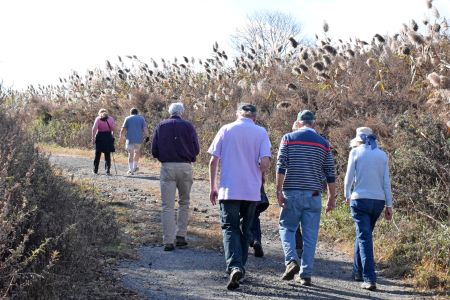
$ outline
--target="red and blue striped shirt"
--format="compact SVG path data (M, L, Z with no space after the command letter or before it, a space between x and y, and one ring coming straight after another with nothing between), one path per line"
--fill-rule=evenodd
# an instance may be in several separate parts
M312 128L303 127L297 131L285 134L282 139L279 149L277 160L277 173L286 175L283 185L283 190L305 190L322 191L325 179L329 183L335 183L335 169L334 162L328 141L315 132Z

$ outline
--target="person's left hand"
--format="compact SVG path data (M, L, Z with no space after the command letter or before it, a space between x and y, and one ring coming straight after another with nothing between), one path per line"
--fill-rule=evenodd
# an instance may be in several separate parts
M326 213L327 213L331 211L335 208L335 199L328 198L326 209Z

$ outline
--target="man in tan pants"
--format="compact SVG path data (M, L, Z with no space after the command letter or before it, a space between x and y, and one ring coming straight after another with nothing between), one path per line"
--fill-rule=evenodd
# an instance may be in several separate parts
M152 143L152 155L161 162L160 181L162 208L162 222L164 250L171 251L175 249L175 244L178 248L187 246L186 238L189 213L190 192L193 181L191 162L195 162L196 157L199 153L199 145L196 131L191 123L181 118L184 108L183 103L172 103L169 107L170 118L159 123L154 132ZM178 188L179 201L178 216L175 216L175 197Z

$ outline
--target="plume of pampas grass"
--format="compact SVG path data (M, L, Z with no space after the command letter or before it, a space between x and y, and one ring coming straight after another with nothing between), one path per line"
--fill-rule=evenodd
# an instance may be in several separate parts
M299 67L295 67L292 69L292 73L296 75L301 75L302 73L301 69Z
M385 39L379 34L378 33L374 35L374 39L380 43L385 43Z
M292 37L290 37L289 40L290 41L293 48L298 48L296 47L300 44Z
M325 69L324 65L320 62L316 61L315 63L314 61L313 67L317 72L321 72Z
M297 90L297 86L295 84L291 83L288 83L290 84L286 84L288 85L286 86L288 90Z
M327 55L323 55L323 60L324 64L328 66L329 64L330 66L332 62L330 57Z
M348 49L345 51L346 55L347 55L353 58L355 56L355 52L351 49Z
M432 26L432 30L437 33L440 31L441 27L441 25L436 23L437 24L435 24Z
M323 30L325 33L329 31L329 24L325 21L324 20L323 26Z
M440 88L443 89L450 89L450 78L446 76L441 75L439 76L440 82Z
M329 75L324 72L320 72L318 76L321 78L326 79L331 79Z
M333 47L329 45L325 45L323 48L325 51L334 56L338 55L337 54L337 50Z
M419 27L415 20L412 19L410 23L411 28L413 31L417 31Z
M440 83L441 83L440 77L437 73L433 72L429 74L428 73L427 78L434 87L440 87Z
M306 49L302 51L300 55L303 60L307 60L308 58L308 50Z
M440 14L437 8L435 7L432 8L432 13L435 18L438 19L440 18Z
M300 64L299 67L303 72L308 72L309 68L304 64Z
M408 37L410 41L414 44L419 45L423 45L425 42L424 38L421 35L414 31L409 31L407 34Z
M375 63L375 59L374 58L370 58L366 60L366 65L371 68L372 67L373 67Z
M276 108L280 110L284 110L288 109L291 105L291 103L286 101L281 101L283 102L279 102L276 106Z

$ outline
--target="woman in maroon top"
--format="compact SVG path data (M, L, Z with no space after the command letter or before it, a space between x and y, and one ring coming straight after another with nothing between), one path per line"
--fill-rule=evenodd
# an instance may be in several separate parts
M106 174L110 176L111 158L111 152L115 152L114 143L114 133L115 123L114 119L110 116L109 117L106 109L100 109L97 117L94 122L92 129L92 141L95 145L95 154L93 174L97 174L101 155L102 151L104 153L105 161L105 166Z

